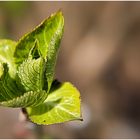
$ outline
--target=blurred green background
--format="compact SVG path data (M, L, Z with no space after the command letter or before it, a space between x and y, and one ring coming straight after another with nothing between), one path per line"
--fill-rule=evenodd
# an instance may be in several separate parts
M38 126L31 123L22 121L22 116L20 113L20 109L13 109L0 107L0 138L140 138L140 77L140 2L99 2L95 1L91 2L43 2L31 1L12 2L5 1L7 2L0 2L0 38L6 38L18 41L21 36L30 31L43 20L51 14L61 9L63 12L65 19L65 26L64 35L61 43L61 47L56 67L56 77L61 81L70 81L81 91L83 122L75 121L61 124L46 126Z

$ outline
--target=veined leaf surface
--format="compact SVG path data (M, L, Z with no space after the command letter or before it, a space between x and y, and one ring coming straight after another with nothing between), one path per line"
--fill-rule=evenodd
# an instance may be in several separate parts
M28 58L29 53L31 49L32 48L36 45L40 54L46 61L46 77L48 85L48 92L50 88L53 80L54 73L54 69L56 61L58 50L59 46L63 31L64 25L64 19L62 15L62 12L57 12L44 21L37 27L32 31L21 38L17 44L16 48L15 55L14 55L16 59L16 64L21 64L24 60Z
M25 107L30 107L28 106L32 107L40 105L42 103L43 103L47 96L47 93L44 91L30 91L26 93L23 93L25 94L18 97L16 97L10 100L6 101L0 102L0 105L8 107L13 107L15 108L20 107L24 108Z
M80 95L78 90L70 83L66 82L62 84L58 82L54 82L54 73L57 56L60 42L63 32L64 24L64 19L62 13L60 11L52 15L33 30L21 38L17 43L13 41L7 40L0 40L0 105L14 108L19 107L26 109L28 118L34 123L47 125L51 124L60 123L72 120L81 120L80 105Z
M28 115L29 119L33 122L39 124L50 125L48 124L60 123L72 120L77 120L77 119L81 120L80 107L80 95L78 90L71 84L67 82L63 84L61 84L55 88L53 90L48 96L48 97L45 101L45 103L40 105L36 107L30 107L26 108Z
M27 91L33 91L42 90L44 85L44 73L45 63L43 58L41 57L37 59L33 59L29 58L26 60L19 66L18 71L18 75L21 83L24 87L26 90Z
M21 95L22 93L22 89L19 89L15 79L16 75L16 66L14 62L14 57L13 57L16 44L16 42L9 40L1 39L0 42L0 74L1 72L0 79L0 102L2 101L6 101L14 98Z

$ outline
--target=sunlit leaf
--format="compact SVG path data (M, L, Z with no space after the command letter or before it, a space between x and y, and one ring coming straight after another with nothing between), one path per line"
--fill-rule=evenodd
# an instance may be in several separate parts
M72 84L68 82L62 83L62 84L54 79L54 74L56 61L59 47L61 39L63 33L64 23L64 19L62 13L60 11L52 15L33 30L21 38L17 43L13 41L7 40L0 40L0 105L3 106L16 108L20 107L25 109L27 112L27 117L34 123L47 125L56 123L60 123L72 120L81 120L80 105L80 96L79 92Z
M64 23L64 19L61 12L57 12L44 21L37 27L32 31L21 38L16 47L15 55L16 61L17 64L21 64L24 60L28 58L29 53L32 47L36 45L41 56L47 61L46 66L46 77L48 85L48 89L50 89L54 74L54 69L56 61L58 50L59 46L63 31Z
M24 61L19 67L18 71L18 75L22 85L23 85L27 92L28 91L33 91L42 90L44 85L44 72L45 64L44 59L40 57L41 58L36 59L32 59L30 58Z
M48 97L45 101L45 103L40 105L40 106L35 107L31 107L27 108L27 111L29 118L33 122L39 124L44 124L48 125L49 124L60 123L72 120L77 120L77 119L81 120L80 107L80 95L78 90L71 84L67 82L66 83L58 85L58 86L54 88L52 92L48 95Z

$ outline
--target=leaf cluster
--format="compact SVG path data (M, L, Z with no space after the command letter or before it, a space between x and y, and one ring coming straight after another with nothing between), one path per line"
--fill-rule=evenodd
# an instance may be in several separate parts
M38 26L33 30L27 34L22 37L18 42L13 41L4 39L0 40L0 104L1 106L17 108L24 108L26 110L27 116L33 123L48 125L49 124L59 123L72 120L81 119L80 110L80 96L79 92L71 83L67 82L61 83L55 80L54 79L54 73L57 56L64 28L64 17L60 11L51 15L49 18L45 20Z

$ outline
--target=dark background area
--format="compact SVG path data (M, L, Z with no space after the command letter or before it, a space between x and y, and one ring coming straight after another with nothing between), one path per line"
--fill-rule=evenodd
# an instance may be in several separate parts
M140 138L140 77L140 2L31 2L23 1L21 2L0 2L0 38L6 38L18 41L21 36L30 31L43 20L51 14L61 9L65 18L65 28L57 63L56 68L56 73L55 77L61 81L70 81L80 90L82 101L82 113L84 121L83 122L77 121L54 125L46 126L38 126L31 123L22 121L22 117L20 113L20 109L13 109L0 107L0 138Z

